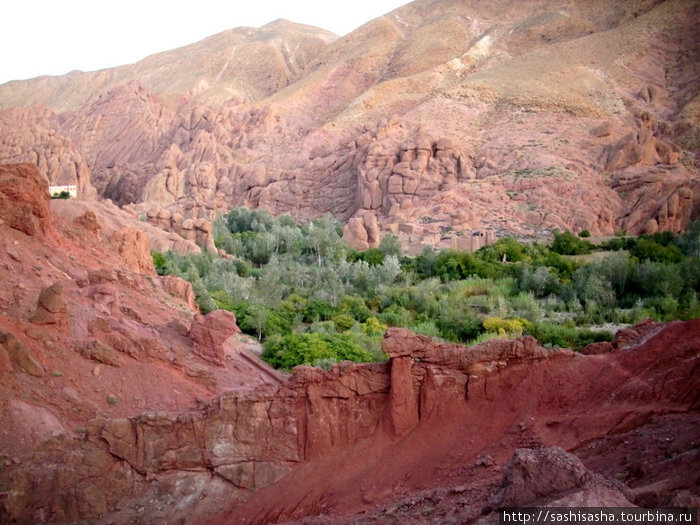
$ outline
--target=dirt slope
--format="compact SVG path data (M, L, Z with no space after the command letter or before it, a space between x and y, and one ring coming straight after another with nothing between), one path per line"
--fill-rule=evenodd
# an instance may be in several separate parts
M630 345L604 355L584 356L565 351L541 351L528 340L459 350L440 345L398 329L389 332L383 348L392 356L392 393L377 431L358 443L301 466L280 481L255 493L247 502L229 510L211 523L471 523L498 506L551 503L566 497L590 506L610 505L609 497L616 493L617 504L668 505L684 490L697 501L698 475L693 466L698 461L700 384L692 375L699 345L700 323L695 321L648 328ZM532 461L542 469L533 471L524 486L502 489L504 469L516 448L547 450L556 445L577 454L591 471L607 475L607 481L590 484L547 485L553 473L544 458ZM394 397L397 387L408 397Z

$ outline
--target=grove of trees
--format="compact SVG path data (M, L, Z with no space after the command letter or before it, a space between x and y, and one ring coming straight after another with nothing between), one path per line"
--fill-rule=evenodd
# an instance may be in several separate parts
M236 208L214 223L215 243L231 257L207 254L152 253L158 274L174 274L192 282L200 309L205 313L220 307L235 312L240 328L263 343L263 358L277 368L290 369L299 363L326 367L338 360L372 361L382 359L381 338L387 326L404 326L418 333L471 345L495 337L514 337L527 332L544 344L579 349L590 342L612 339L611 331L600 329L600 325L633 323L649 317L660 320L696 318L700 315L700 227L696 221L682 237L666 233L637 237L616 237L598 246L570 232L555 233L552 244L524 243L508 237L473 253L425 247L419 256L403 256L397 237L385 234L379 247L364 251L352 251L341 238L342 225L329 215L299 226L289 215L275 217L265 211Z

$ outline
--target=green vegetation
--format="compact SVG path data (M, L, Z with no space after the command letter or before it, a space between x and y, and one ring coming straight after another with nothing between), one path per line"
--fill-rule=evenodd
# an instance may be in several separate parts
M70 193L67 191L63 190L63 191L56 193L55 193L50 197L53 199L70 199Z
M276 367L289 369L300 363L325 367L339 360L381 361L380 341L387 326L403 326L425 335L470 344L496 337L513 337L530 333L546 345L579 349L591 342L612 339L612 334L594 326L633 323L649 317L661 320L694 318L700 315L698 296L700 285L700 226L693 224L685 235L658 234L638 237L616 237L598 246L570 232L556 232L552 244L525 244L507 237L474 253L426 248L416 257L403 256L396 236L385 236L378 248L361 251L350 250L341 238L342 225L329 216L299 226L287 214L276 218L262 210L236 209L213 223L216 245L230 255L224 258L208 253L198 254L152 253L158 274L174 274L191 281L199 307L204 313L220 308L235 312L240 328L263 343L263 358Z

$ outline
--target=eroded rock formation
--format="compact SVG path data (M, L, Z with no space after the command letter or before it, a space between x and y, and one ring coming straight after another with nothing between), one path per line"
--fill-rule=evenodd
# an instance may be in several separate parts
M697 180L698 151L697 67L694 61L697 5L671 0L634 5L618 0L601 7L577 0L563 2L463 4L443 0L447 7L441 10L428 0L418 0L339 39L319 30L280 21L258 30L233 30L190 46L112 70L6 84L0 91L8 106L0 111L0 161L26 161L39 165L52 183L77 183L80 196L108 198L211 250L211 240L202 221L237 206L258 207L304 220L330 213L344 221L351 220L347 237L355 247L374 246L382 233L392 232L410 246L476 247L472 234L541 236L557 228L608 236L621 228L632 234L665 230L681 232L700 215ZM199 64L184 72L179 64Z
M584 491L591 502L626 503L625 487L588 472L581 462L560 450L538 447L558 445L568 449L609 437L621 420L638 421L640 427L666 413L692 411L699 384L687 365L695 356L700 335L700 322L672 323L659 328L639 346L596 356L584 356L565 350L547 350L529 336L513 341L493 341L472 348L441 344L403 329L389 329L383 347L391 361L381 364L337 364L328 372L300 366L286 383L245 393L224 393L199 410L180 414L152 411L127 419L100 419L90 422L86 440L43 447L37 458L17 471L17 482L7 504L13 518L33 508L47 519L89 519L103 513L150 498L156 507L172 496L163 492L177 477L189 486L188 496L195 502L208 491L222 495L214 480L222 477L230 486L225 500L233 505L222 522L240 520L261 523L275 516L289 519L322 511L321 501L336 501L336 511L343 511L361 490L346 483L361 474L364 486L390 485L430 456L432 460L416 472L416 484L436 476L434 468L458 454L461 459L452 469L488 450L492 462L506 462L513 445L536 445L536 450L519 450L505 468L503 488L493 496L495 504L532 505L546 497L553 501ZM693 482L680 469L662 473L691 491ZM374 447L370 462L346 463L348 455L359 454ZM74 500L69 505L53 495L63 493L65 483L70 483ZM96 497L105 489L89 479L111 479L109 497ZM338 468L337 461L344 465L343 473L319 483L323 472ZM397 454L407 454L403 462L388 468L381 465ZM41 475L50 464L52 472L70 472L70 476ZM538 485L522 482L521 477L537 474ZM392 496L377 493L367 501L385 501ZM690 447L692 435L677 438ZM656 382L660 376L668 378L661 389ZM637 377L633 385L626 378ZM250 490L258 490L250 500Z
M42 177L34 166L29 164L18 164L4 167L0 172L0 216L4 224L29 236L43 236L51 231L49 204L50 199L47 181Z

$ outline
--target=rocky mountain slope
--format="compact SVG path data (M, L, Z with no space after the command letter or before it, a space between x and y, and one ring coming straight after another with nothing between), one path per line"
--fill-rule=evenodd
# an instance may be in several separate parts
M695 0L585 2L416 0L339 38L317 29L279 21L259 29L236 29L123 68L7 83L0 88L0 161L36 163L52 182L76 182L83 198L106 197L121 205L133 204L138 214L160 209L189 218L211 217L238 204L289 213L302 220L328 212L345 221L354 218L356 237L362 224L399 234L406 243L470 247L474 232L539 236L554 228L589 229L592 233L682 231L698 214L698 55L700 44L695 26L700 6Z
M62 218L51 211L47 182L31 164L0 165L0 265L4 279L0 279L0 505L14 498L17 469L36 460L37 447L46 444L68 451L84 437L92 419L132 417L146 410L187 410L224 391L237 391L280 381L280 376L248 355L247 344L240 336L234 315L219 311L205 316L199 315L191 284L174 277L157 277L153 268L147 236L141 230L121 225L117 230L100 222L99 214L89 209L72 218ZM45 519L25 510L20 513L21 522L40 522ZM0 509L0 522L9 522Z
M246 523L493 523L499 506L584 504L588 505L697 506L700 379L695 370L700 339L700 320L662 324L650 321L619 332L612 343L592 343L581 353L542 347L529 335L513 341L495 340L473 347L441 343L396 327L387 332L382 346L390 360L372 364L338 363L329 370L299 366L288 376L270 369L249 352L231 313L217 310L205 316L197 313L191 285L179 279L154 275L146 233L135 228L103 229L98 213L75 204L80 214L53 214L46 181L31 164L0 165L0 262L7 278L0 281L0 518L3 523Z

